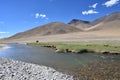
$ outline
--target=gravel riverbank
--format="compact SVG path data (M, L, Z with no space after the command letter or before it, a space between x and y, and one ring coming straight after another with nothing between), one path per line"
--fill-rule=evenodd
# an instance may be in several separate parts
M4 58L0 58L0 80L73 80L73 77L69 75L64 74L55 70L55 69L49 67L36 65L37 64L32 64L19 61L16 61L9 59Z
M74 80L120 80L120 63L119 65L120 61L118 60L104 60L100 61L97 61L89 63L86 64L81 66L82 67L79 67L72 71L75 73L73 73L74 77Z

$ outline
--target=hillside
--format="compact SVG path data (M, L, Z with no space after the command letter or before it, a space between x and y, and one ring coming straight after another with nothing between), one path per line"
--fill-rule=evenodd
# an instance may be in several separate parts
M102 17L90 23L94 26L92 26L86 30L90 31L88 30L92 31L94 30L98 30L102 31L100 30L107 31L113 31L111 32L115 31L119 31L120 29L120 12L117 12L113 13L109 15Z
M116 20L120 20L120 12L115 12L110 14L97 19L91 22L92 25L95 25L101 23L105 23Z
M37 27L33 29L20 33L17 34L8 38L0 40L2 42L32 42L37 40L45 42L43 41L75 41L88 40L105 39L109 39L113 40L116 39L120 39L120 12L116 12L114 13L113 13L109 15L102 17L91 22L85 21L74 19L70 22L67 24L62 23L58 22L49 23L45 25Z
M16 34L13 36L9 37L9 39L13 39L24 38L29 37L42 36L50 35L61 34L69 33L81 31L73 26L70 26L70 25L58 22L51 22L53 23L49 23L45 25L41 26L39 26L30 30Z

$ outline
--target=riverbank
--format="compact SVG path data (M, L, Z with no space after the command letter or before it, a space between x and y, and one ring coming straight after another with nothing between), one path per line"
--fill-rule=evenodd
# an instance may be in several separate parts
M45 47L49 47L55 49L55 52L60 53L96 53L109 54L116 55L120 55L120 46L119 45L107 44L97 44L87 43L83 42L85 43L73 42L37 42L35 43L28 43L28 45L39 46Z
M3 80L73 80L72 76L64 74L63 74L60 72L59 72L52 68L44 66L42 66L34 64L27 63L19 61L9 60L11 59L0 58L0 79Z
M120 63L119 65L120 61L120 60L100 60L102 61L97 61L86 64L80 66L74 70L73 71L74 79L77 80L120 80Z

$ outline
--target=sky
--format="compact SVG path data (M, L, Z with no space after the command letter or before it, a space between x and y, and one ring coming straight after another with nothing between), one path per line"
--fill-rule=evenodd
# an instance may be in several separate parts
M0 0L0 38L2 38L10 36L16 34L16 33L25 31L36 27L42 25L52 22L62 22L67 23L71 21L73 19L78 19L88 21L92 21L96 19L114 12L120 12L120 0Z

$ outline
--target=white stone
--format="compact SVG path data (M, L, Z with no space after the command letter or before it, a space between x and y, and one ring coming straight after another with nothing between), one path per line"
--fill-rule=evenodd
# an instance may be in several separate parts
M11 59L0 58L0 80L73 80L73 77L69 75L64 74L55 70L55 69L49 67L37 65L36 64L32 64L19 61L9 60Z

